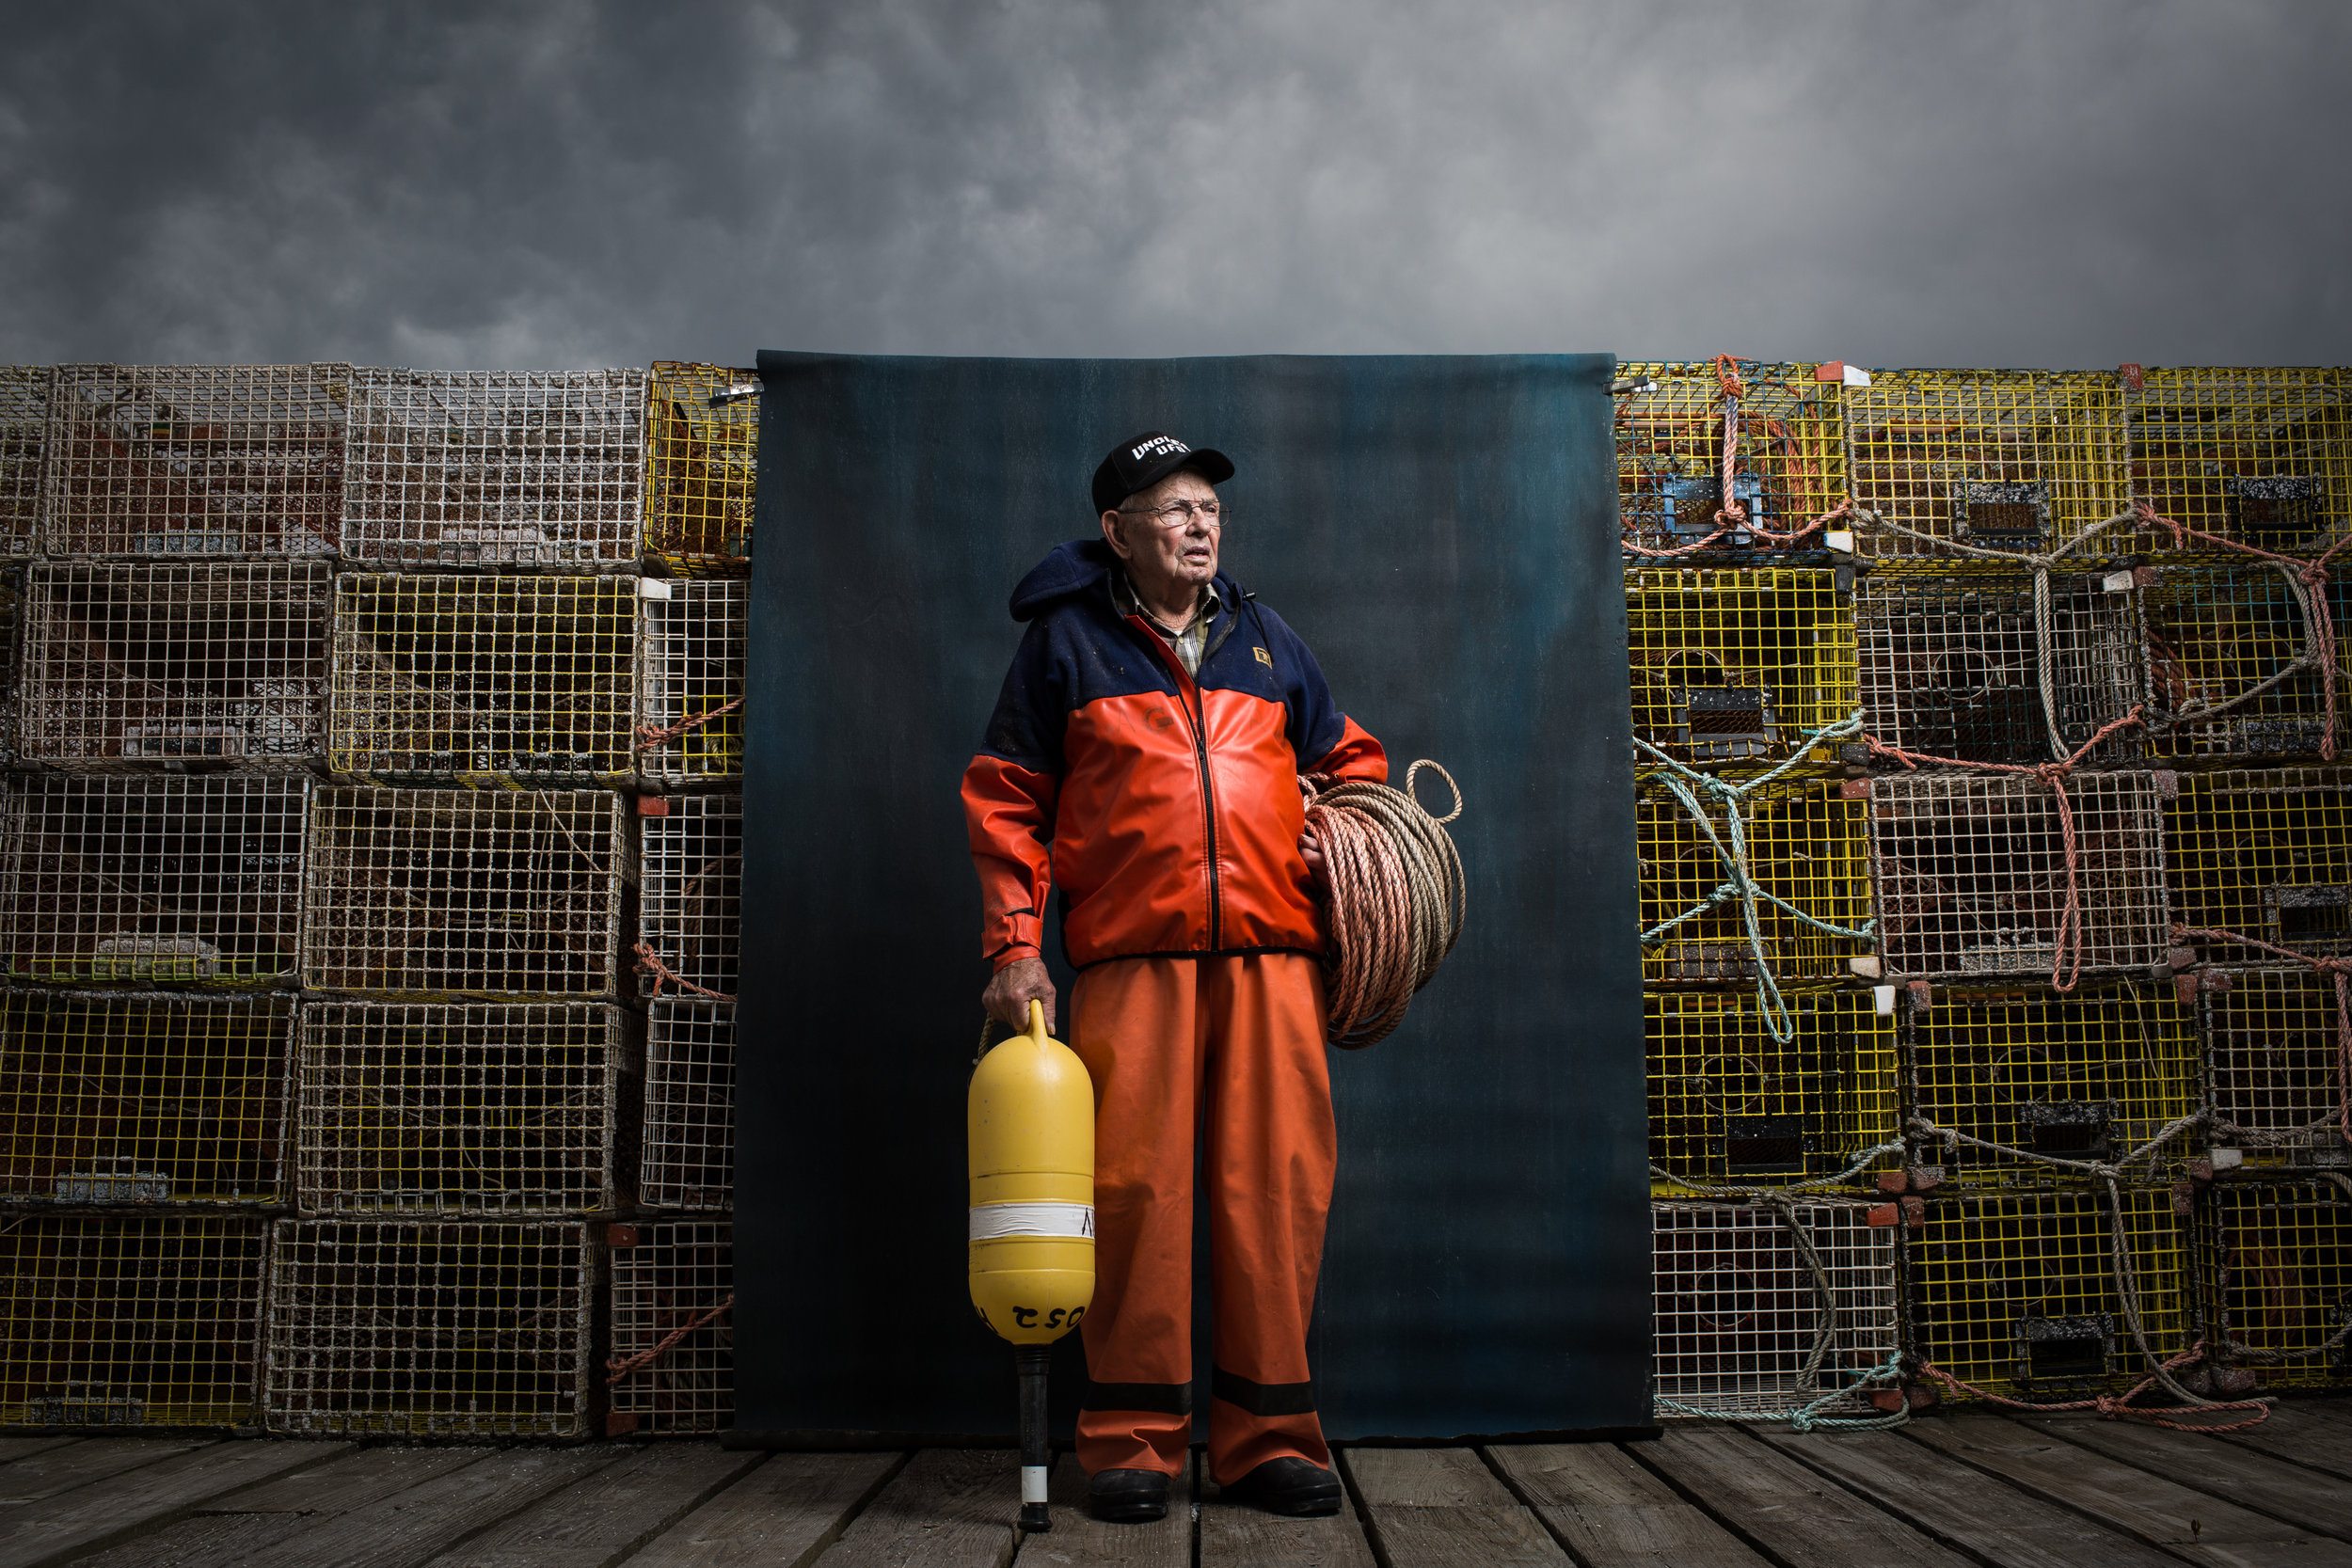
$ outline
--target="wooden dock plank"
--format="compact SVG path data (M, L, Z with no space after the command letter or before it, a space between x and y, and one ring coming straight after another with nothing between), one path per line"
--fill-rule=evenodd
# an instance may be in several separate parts
M1467 1449L1357 1449L1345 1450L1341 1460L1363 1505L1367 1527L1377 1550L1391 1565L1427 1564L1431 1568L1475 1568L1479 1565L1565 1565L1570 1560L1529 1509L1493 1474L1476 1451Z
M1049 1493L1053 1528L1046 1535L1023 1537L1017 1562L1040 1564L1041 1568L1191 1568L1193 1479L1189 1460L1184 1473L1171 1480L1169 1512L1164 1520L1143 1524L1108 1524L1092 1519L1087 1509L1088 1477L1073 1454L1063 1457L1052 1472Z
M599 1568L621 1561L750 1469L762 1456L755 1452L721 1449L716 1444L664 1444L644 1449L548 1497L430 1561L437 1568Z
M1198 1568L1375 1568L1376 1560L1352 1498L1343 1494L1339 1514L1318 1519L1283 1518L1251 1505L1210 1496L1216 1488L1203 1484L1198 1508ZM1036 1559L1036 1568L1044 1568L1045 1556Z
M462 1467L332 1517L311 1519L304 1528L277 1541L246 1560L252 1568L312 1568L329 1562L341 1568L408 1568L548 1495L617 1461L622 1454L612 1448L501 1449Z
M919 1450L818 1560L826 1568L898 1568L918 1562L925 1568L1004 1568L1012 1559L1019 1505L1018 1455L1009 1449L956 1450Z
M1731 1530L1788 1568L1876 1568L1900 1562L1908 1568L1968 1568L1970 1560L1911 1526L1886 1514L1744 1432L1671 1423L1658 1442L1629 1445L1628 1450Z
M2239 1568L2297 1564L2314 1568L2352 1568L2352 1545L2321 1537L2074 1445L2063 1443L1987 1411L1957 1413L1901 1429L1908 1439L2008 1481L2021 1489L2076 1511L2148 1544L2193 1560Z
M322 1515L341 1514L493 1455L500 1451L477 1445L363 1448L323 1465L236 1490L200 1503L196 1511L205 1513L286 1513Z
M2179 1560L2172 1556L1885 1432L1792 1433L1760 1433L1770 1445L1912 1524L1941 1542L2007 1568L2167 1568Z
M52 1450L79 1440L73 1437L54 1435L0 1437L0 1465L37 1453Z
M1492 1446L1485 1453L1584 1568L1677 1568L1702 1562L1711 1568L1765 1568L1766 1561L1613 1444L1595 1442L1553 1445Z
M628 1568L803 1568L835 1542L849 1522L894 1474L907 1456L895 1452L862 1453L781 1453L771 1457L672 1527L628 1561Z
M2287 1465L2268 1456L2174 1432L2129 1422L2069 1417L2031 1417L2012 1414L2010 1418L2027 1429L2065 1441L2320 1534L2352 1541L2352 1482Z
M343 1443L246 1442L210 1443L0 1514L0 1568L24 1568L100 1546L159 1526L205 1498L275 1474L328 1459L348 1449Z
M183 1518L90 1556L72 1559L72 1568L237 1568L247 1557L306 1526L305 1516L294 1513L262 1514L199 1514Z
M0 1468L0 1507L35 1501L125 1471L207 1446L211 1439L100 1438L74 1442L61 1449L24 1457Z
M2335 1413L2310 1401L2274 1403L2269 1419L2242 1433L2219 1434L2219 1441L2335 1476L2352 1480L2352 1428L2335 1418Z

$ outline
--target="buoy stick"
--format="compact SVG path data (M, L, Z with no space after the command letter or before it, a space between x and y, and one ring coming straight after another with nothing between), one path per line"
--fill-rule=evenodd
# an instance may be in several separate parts
M1020 1388L1019 1430L1022 1490L1021 1530L1025 1533L1044 1533L1052 1529L1047 1505L1050 1464L1047 1419L1047 1378L1051 1351L1049 1345L1023 1345L1014 1347Z

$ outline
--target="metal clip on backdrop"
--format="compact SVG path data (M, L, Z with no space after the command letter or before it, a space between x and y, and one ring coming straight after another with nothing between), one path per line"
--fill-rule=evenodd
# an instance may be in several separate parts
M1410 765L1404 790L1364 782L1333 783L1323 775L1301 776L1307 824L1323 849L1330 893L1330 952L1326 961L1329 1040L1342 1048L1359 1049L1385 1037L1400 1024L1414 995L1427 983L1460 936L1466 907L1466 881L1458 852L1443 826L1460 817L1464 803L1459 786L1444 768L1424 758ZM1414 783L1423 768L1442 778L1454 794L1454 808L1441 818L1426 812L1413 796Z

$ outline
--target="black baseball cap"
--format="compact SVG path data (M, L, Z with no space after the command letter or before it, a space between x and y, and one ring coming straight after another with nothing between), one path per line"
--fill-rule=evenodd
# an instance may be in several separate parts
M1121 443L1105 457L1092 478L1092 497L1096 514L1116 509L1126 497L1152 486L1180 468L1194 467L1212 485L1232 479L1235 467L1224 454L1210 449L1194 449L1175 437L1157 431L1147 431Z

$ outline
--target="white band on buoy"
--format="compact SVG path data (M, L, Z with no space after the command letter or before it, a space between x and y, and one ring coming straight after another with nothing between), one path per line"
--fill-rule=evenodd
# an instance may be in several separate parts
M1026 1505L1048 1502L1048 1470L1047 1466L1025 1465L1022 1469L1022 1502Z
M975 1242L1018 1236L1091 1239L1094 1235L1094 1211L1091 1205L1057 1202L1012 1202L972 1207L969 1211L969 1240Z

